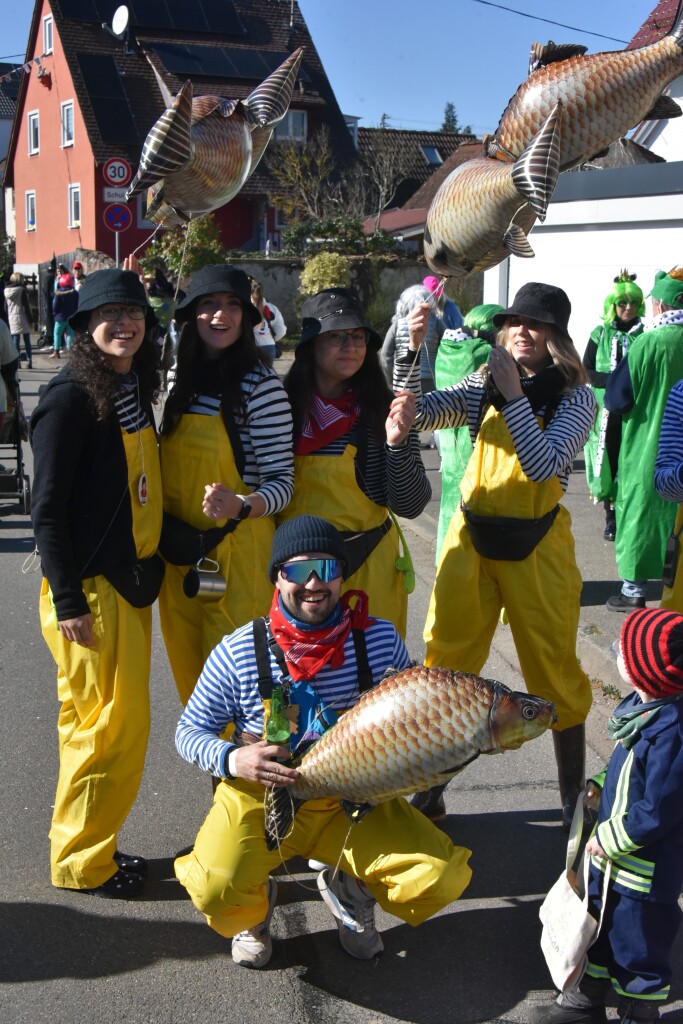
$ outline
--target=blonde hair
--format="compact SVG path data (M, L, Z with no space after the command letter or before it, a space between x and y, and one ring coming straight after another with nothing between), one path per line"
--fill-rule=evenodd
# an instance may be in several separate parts
M19 272L15 272L11 274L9 279L11 284L24 284L24 275Z
M566 392L570 391L574 387L588 383L588 377L572 339L569 335L553 325L546 323L546 344L554 365L560 368L566 380ZM508 341L509 325L506 319L497 336L497 343L510 352L511 347Z

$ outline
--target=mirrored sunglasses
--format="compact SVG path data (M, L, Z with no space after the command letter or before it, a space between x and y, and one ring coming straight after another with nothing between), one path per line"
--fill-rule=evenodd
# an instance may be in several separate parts
M322 583L328 583L342 576L342 564L337 558L309 558L283 563L279 570L282 576L286 581L300 585L306 584L314 572Z
M121 318L124 313L132 320L141 320L145 318L146 310L144 307L136 305L105 305L98 308L98 315L105 321L111 322L116 321Z

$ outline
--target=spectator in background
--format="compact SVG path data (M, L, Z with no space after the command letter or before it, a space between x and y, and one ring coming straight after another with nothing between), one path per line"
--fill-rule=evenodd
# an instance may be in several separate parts
M78 306L78 294L74 287L74 280L68 272L60 275L58 279L52 305L54 318L53 351L49 358L60 358L60 349L64 343L69 350L74 333L69 323L69 318L76 313Z
M19 366L19 359L7 325L4 321L0 320L0 431L4 425L5 416L16 399L16 373Z
M30 334L33 324L33 318L23 274L16 272L10 276L9 283L4 290L4 294L7 305L9 328L17 351L20 356L20 337L23 337L27 361L27 368L32 368L32 355Z
M430 313L425 340L420 353L419 370L422 395L432 391L435 387L434 368L438 347L444 331L443 323L437 314L436 303L429 290L421 285L413 285L403 291L398 299L391 324L385 336L380 355L381 366L388 383L391 388L394 371L394 361L404 356L408 350L409 336L407 321L408 314L418 305L427 302L430 307Z
M463 317L456 303L448 298L445 293L445 288L439 280L434 276L430 275L423 279L423 285L430 293L434 298L437 304L437 312L443 323L445 329L455 330L463 326Z
M267 357L272 365L277 353L277 343L286 333L286 324L278 308L273 304L265 301L262 285L256 280L251 278L251 302L259 311L261 315L261 322L254 327L254 336L261 353Z
M73 263L72 271L73 269L74 288L77 292L80 291L81 287L85 280L86 276L83 270L83 264L78 260Z
M52 347L54 332L54 318L52 305L54 296L56 277L56 260L54 256L48 265L46 274L41 291L41 307L40 314L43 331L42 342L45 346Z

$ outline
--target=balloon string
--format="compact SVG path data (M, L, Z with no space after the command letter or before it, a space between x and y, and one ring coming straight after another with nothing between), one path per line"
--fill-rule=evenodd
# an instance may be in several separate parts
M135 256L141 249L149 244L153 240L157 233L160 229L162 225L158 224L150 236L141 243L130 255Z
M174 297L174 301L177 301L178 293L180 289L180 281L182 276L188 243L191 220L186 224L185 237L181 259L180 267L178 272Z

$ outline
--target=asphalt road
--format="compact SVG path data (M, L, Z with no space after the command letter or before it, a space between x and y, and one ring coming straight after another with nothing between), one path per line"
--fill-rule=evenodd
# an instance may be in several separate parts
M478 759L448 788L446 830L453 840L472 849L473 881L461 900L415 930L380 911L378 917L386 952L371 964L352 960L339 947L335 927L315 888L315 877L304 862L291 862L279 872L279 902L273 919L274 957L264 972L250 972L232 965L228 943L209 929L172 876L172 855L190 844L211 802L210 780L177 756L172 740L180 708L156 623L151 687L154 724L140 796L122 832L120 847L151 859L151 879L146 896L136 902L107 901L50 887L48 833L57 767L55 669L39 631L36 611L41 572L24 570L33 545L29 520L8 503L0 507L0 574L3 592L0 737L3 769L2 816L0 830L0 1021L15 1024L159 1024L230 1021L282 1024L283 1019L330 1024L382 1024L386 1022L526 1024L530 1007L553 997L539 945L538 907L563 866L565 837L559 825L555 773L550 736L544 736L516 752ZM577 519L585 523L586 543L578 542L580 564L598 566L584 625L603 621L594 634L609 676L609 644L620 623L601 619L600 587L613 593L615 576L609 548L600 539L598 512L580 502ZM421 631L433 578L433 505L409 534L418 583L411 599L409 644L415 657L422 653ZM603 726L615 699L609 684L596 677L596 702L589 721L589 770L599 768L608 749ZM499 629L486 673L523 690L508 629ZM39 383L48 379L53 367L39 354L33 364L42 368L21 374L26 411L34 407ZM683 985L677 980L665 1022L683 1021ZM435 455L426 452L430 473L438 490ZM679 979L683 962L683 941L674 950Z

